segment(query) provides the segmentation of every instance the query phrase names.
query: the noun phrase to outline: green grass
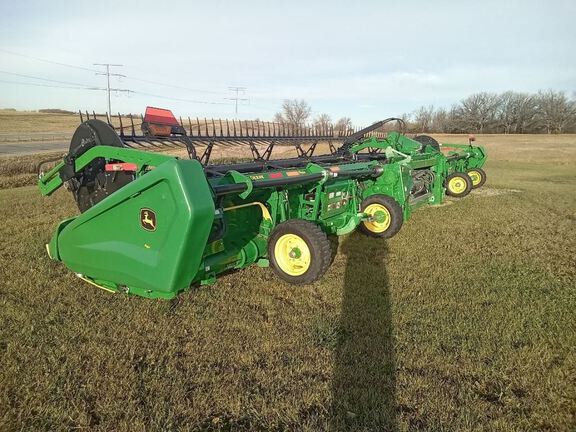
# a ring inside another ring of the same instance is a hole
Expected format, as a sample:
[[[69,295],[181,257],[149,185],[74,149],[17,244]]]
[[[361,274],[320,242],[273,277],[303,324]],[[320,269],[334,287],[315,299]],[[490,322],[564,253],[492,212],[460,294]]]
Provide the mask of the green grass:
[[[58,221],[76,211],[66,190],[42,199],[34,186],[0,190],[0,258],[0,430],[60,430],[78,428],[93,430],[483,430],[512,431],[541,430],[574,430],[576,423],[576,177],[575,151],[561,163],[510,162],[496,157],[489,160],[487,185],[466,198],[419,210],[392,241],[378,241],[355,234],[340,239],[339,251],[325,279],[309,287],[293,287],[278,280],[269,269],[254,267],[222,276],[214,286],[197,288],[170,302],[115,295],[96,289],[76,278],[62,264],[50,261],[43,248]]]

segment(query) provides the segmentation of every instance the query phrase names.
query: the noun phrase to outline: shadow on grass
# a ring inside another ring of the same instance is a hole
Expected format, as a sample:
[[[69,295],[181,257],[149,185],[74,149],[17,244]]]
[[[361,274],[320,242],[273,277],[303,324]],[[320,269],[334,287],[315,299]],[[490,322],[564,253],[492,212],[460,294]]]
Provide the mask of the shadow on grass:
[[[343,299],[339,328],[340,333],[335,353],[334,376],[332,386],[332,409],[331,430],[336,431],[360,430],[365,431],[397,431],[395,404],[395,360],[392,336],[391,305],[387,273],[385,266],[387,251],[386,241],[378,239],[369,239],[359,234],[353,234],[343,239],[341,251],[346,257]]]

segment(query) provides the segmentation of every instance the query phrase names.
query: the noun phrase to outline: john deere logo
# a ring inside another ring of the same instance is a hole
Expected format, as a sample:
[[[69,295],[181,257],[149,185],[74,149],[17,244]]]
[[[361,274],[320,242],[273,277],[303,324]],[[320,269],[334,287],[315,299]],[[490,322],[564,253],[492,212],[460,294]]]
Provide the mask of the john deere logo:
[[[156,229],[157,220],[155,212],[149,209],[144,208],[140,210],[140,223],[142,227],[146,230],[151,231],[155,231]]]

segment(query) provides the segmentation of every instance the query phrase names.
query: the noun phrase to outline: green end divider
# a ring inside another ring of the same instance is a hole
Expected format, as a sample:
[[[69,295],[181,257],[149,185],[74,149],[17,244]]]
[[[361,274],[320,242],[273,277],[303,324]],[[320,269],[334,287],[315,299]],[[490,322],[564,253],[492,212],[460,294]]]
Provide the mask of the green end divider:
[[[159,165],[153,170],[135,180],[77,217],[66,221],[60,225],[49,246],[49,252],[52,258],[59,260],[81,277],[112,291],[123,291],[149,297],[171,298],[188,287],[199,271],[205,246],[213,223],[215,209],[212,194],[200,163],[194,160],[169,159]]]

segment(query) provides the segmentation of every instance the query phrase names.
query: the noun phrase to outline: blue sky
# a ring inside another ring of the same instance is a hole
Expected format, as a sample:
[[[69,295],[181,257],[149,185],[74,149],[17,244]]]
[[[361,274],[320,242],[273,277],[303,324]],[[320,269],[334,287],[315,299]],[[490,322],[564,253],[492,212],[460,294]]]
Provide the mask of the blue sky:
[[[93,69],[92,63],[122,63],[115,71],[127,77],[112,79],[112,86],[139,92],[112,96],[112,111],[142,112],[146,105],[167,107],[184,116],[233,117],[230,86],[248,87],[244,97],[251,101],[240,105],[240,118],[271,119],[284,99],[301,98],[309,102],[315,115],[326,112],[334,118],[350,116],[357,125],[412,111],[420,105],[448,106],[473,92],[488,91],[556,89],[567,91],[571,96],[576,89],[576,42],[576,1],[338,1],[176,1],[172,2],[124,1],[1,1],[0,10],[0,106],[22,109],[57,108],[105,111],[107,106],[105,91],[21,85],[14,82],[62,86],[74,84],[103,88],[105,79],[91,71],[42,62],[26,56]],[[44,81],[10,74],[16,73],[60,82]],[[146,79],[168,85],[140,82]],[[155,96],[187,100],[163,99]]]

